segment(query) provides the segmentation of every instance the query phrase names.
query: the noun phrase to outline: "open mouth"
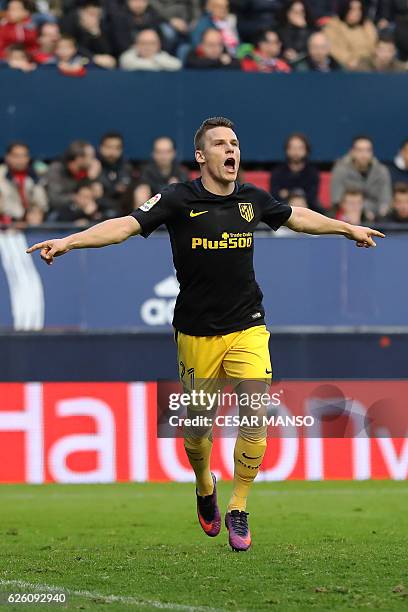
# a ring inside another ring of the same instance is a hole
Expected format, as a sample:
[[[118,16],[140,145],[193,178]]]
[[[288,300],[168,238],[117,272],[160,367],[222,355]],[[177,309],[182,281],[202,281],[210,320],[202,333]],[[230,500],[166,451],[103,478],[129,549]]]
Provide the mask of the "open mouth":
[[[230,157],[231,158],[227,158],[224,163],[224,167],[226,167],[230,172],[234,172],[235,171],[236,163],[234,158]]]

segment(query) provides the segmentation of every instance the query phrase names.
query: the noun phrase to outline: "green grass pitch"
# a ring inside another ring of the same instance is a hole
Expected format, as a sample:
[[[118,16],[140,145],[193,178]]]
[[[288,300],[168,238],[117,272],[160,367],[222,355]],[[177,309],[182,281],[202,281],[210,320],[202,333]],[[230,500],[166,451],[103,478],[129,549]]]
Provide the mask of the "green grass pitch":
[[[408,487],[406,482],[341,482],[309,482],[260,483],[253,486],[249,506],[253,547],[248,553],[234,553],[228,548],[225,527],[216,539],[206,537],[197,523],[193,484],[46,485],[42,486],[6,485],[0,486],[0,592],[32,592],[36,584],[41,592],[64,589],[68,599],[65,610],[113,610],[246,611],[278,610],[282,611],[375,609],[387,611],[408,609]],[[64,605],[5,605],[0,610],[63,609]],[[232,483],[221,482],[218,487],[221,506],[224,511]]]

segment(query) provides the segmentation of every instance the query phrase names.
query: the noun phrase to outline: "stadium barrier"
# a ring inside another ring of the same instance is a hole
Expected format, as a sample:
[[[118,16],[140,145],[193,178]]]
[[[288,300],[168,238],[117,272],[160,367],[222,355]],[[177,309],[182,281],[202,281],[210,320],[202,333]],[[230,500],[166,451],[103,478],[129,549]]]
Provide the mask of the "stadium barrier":
[[[0,382],[47,381],[79,381],[111,382],[134,381],[171,380],[177,378],[177,355],[173,335],[169,332],[119,332],[114,330],[102,332],[71,332],[54,330],[49,332],[16,332],[0,333]],[[408,334],[382,329],[363,332],[355,329],[331,331],[327,328],[315,329],[299,328],[282,330],[272,327],[270,342],[274,380],[310,379],[408,379]]]
[[[38,255],[28,256],[25,252],[27,245],[51,237],[67,235],[54,229],[40,229],[24,232],[12,230],[0,232],[0,295],[7,296],[0,301],[0,328],[23,330],[59,329],[94,330],[103,329],[157,331],[171,331],[171,322],[178,285],[173,268],[168,235],[158,232],[148,240],[138,237],[116,246],[103,249],[75,251],[60,259],[51,267],[45,266]],[[401,282],[401,263],[405,258],[406,234],[390,235],[373,250],[357,249],[353,243],[338,237],[311,237],[283,234],[278,239],[269,232],[258,232],[255,238],[255,268],[258,281],[263,291],[268,324],[275,326],[324,326],[329,327],[384,326],[407,326],[408,283]]]
[[[157,438],[156,383],[135,382],[131,383],[20,383],[0,385],[0,482],[59,483],[87,483],[125,481],[193,481],[193,475],[184,452],[182,438]],[[280,391],[282,399],[279,408],[280,415],[301,414],[320,414],[314,435],[309,435],[302,429],[292,427],[286,435],[271,437],[259,479],[266,481],[293,479],[317,480],[328,479],[361,479],[376,478],[406,479],[408,475],[408,439],[400,434],[406,427],[406,410],[404,403],[408,390],[408,381],[336,381],[332,385],[316,382],[285,383]],[[233,438],[215,437],[212,468],[220,478],[229,479],[233,473]],[[330,433],[333,417],[337,415],[336,428]],[[345,414],[344,408],[346,404],[350,407]],[[393,422],[388,418],[392,410]],[[330,417],[325,424],[324,415]]]
[[[268,162],[284,158],[283,143],[291,131],[303,131],[312,141],[312,159],[329,162],[344,154],[356,134],[367,133],[373,136],[377,157],[392,161],[403,137],[408,103],[408,82],[404,74],[266,74],[213,71],[185,71],[169,74],[112,72],[96,71],[81,79],[74,79],[41,70],[29,74],[16,71],[0,72],[0,116],[3,128],[0,134],[0,155],[10,140],[21,139],[28,143],[35,158],[49,159],[60,155],[73,138],[85,138],[96,145],[103,131],[113,129],[121,131],[125,136],[127,154],[133,159],[147,159],[150,155],[152,140],[155,136],[170,135],[177,142],[180,159],[191,161],[193,157],[192,137],[199,124],[208,116],[227,115],[236,123],[242,147],[243,161]],[[199,90],[200,95],[191,95]]]

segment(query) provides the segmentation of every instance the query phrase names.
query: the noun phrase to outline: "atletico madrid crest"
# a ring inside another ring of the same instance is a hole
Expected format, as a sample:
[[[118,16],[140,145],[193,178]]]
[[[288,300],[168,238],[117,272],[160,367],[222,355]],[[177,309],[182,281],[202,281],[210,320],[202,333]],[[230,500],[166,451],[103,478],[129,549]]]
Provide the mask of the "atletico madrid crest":
[[[252,203],[238,203],[241,216],[248,222],[252,221],[253,217],[254,219],[254,214],[253,207]]]

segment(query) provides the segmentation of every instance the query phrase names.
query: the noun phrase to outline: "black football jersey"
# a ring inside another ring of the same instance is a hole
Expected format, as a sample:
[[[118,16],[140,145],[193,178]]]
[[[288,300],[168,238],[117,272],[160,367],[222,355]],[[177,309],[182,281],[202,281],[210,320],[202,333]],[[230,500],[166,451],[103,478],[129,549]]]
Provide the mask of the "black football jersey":
[[[287,203],[279,202],[268,193],[250,184],[236,184],[233,193],[227,196],[214,195],[205,189],[200,178],[190,182],[177,183],[165,188],[133,213],[142,228],[142,236],[147,237],[162,224],[166,226],[170,236],[174,264],[180,288],[175,307],[173,323],[175,329],[189,335],[200,336],[222,335],[264,323],[263,295],[255,279],[253,264],[254,230],[261,221],[276,230],[289,219],[292,209]]]

